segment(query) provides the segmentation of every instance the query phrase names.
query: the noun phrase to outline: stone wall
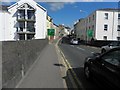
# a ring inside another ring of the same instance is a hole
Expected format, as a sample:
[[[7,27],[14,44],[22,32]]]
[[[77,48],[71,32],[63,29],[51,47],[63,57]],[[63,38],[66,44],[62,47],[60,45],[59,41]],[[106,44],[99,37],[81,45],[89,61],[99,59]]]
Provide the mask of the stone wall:
[[[34,62],[37,58],[43,48],[48,44],[48,40],[47,39],[45,40],[37,40],[21,41],[6,41],[2,42],[2,87],[5,88],[14,88],[21,79],[26,73],[30,67]]]

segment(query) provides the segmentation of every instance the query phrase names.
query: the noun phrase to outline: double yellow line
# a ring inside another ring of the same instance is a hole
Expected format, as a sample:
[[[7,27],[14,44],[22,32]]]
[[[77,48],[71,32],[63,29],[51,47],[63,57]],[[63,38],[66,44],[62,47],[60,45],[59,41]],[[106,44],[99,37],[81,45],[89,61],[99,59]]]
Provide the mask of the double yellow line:
[[[70,71],[69,76],[71,76],[70,79],[71,77],[71,81],[73,85],[73,88],[81,88],[81,90],[84,90],[84,88],[82,84],[79,80],[76,74],[72,68],[72,67],[66,58],[64,54],[60,48],[59,49],[58,43],[59,43],[61,39],[59,39],[55,45],[56,48],[61,55],[62,58],[64,63],[67,70],[69,69]]]

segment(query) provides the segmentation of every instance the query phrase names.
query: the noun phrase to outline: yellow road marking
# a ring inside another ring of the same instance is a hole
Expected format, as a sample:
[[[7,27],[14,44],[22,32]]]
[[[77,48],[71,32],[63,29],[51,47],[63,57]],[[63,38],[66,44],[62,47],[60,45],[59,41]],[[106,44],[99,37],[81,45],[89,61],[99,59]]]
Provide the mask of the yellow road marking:
[[[66,58],[62,51],[58,46],[58,44],[60,40],[61,39],[59,39],[56,44],[57,45],[55,45],[58,50],[61,54],[64,62],[65,63],[65,67],[68,69],[71,69],[72,75],[73,73],[74,78],[79,86],[83,89],[82,90],[84,89],[82,84],[79,80],[76,74],[72,68],[72,67]]]

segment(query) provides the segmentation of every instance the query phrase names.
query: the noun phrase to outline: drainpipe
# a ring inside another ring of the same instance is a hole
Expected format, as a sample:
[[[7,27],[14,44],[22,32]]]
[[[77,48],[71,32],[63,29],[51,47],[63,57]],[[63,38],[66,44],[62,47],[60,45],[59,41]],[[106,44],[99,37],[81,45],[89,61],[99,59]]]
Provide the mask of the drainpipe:
[[[27,21],[25,21],[25,40],[27,40],[27,32],[26,34],[27,30]],[[27,19],[27,9],[25,7],[25,19]]]
[[[113,19],[112,30],[112,39],[113,41],[113,37],[114,25],[114,14],[115,14],[113,10]]]

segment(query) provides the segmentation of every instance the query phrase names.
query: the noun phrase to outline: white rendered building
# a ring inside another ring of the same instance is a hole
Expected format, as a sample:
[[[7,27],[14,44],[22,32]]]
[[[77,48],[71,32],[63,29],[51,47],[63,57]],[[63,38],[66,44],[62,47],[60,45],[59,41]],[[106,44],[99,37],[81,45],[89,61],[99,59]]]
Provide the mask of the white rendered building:
[[[84,41],[85,40],[90,41],[93,37],[96,40],[111,40],[115,41],[120,40],[120,12],[119,14],[118,9],[100,9],[98,10],[97,10],[88,16],[89,17],[84,18],[84,20],[79,20],[79,22],[77,22],[74,26],[76,29],[76,33],[78,37],[79,35],[80,39],[82,36]],[[93,32],[93,33],[92,37],[89,37],[88,34],[88,30],[92,30]]]
[[[20,40],[37,39],[45,39],[47,34],[46,23],[47,10],[41,6],[33,0],[21,0],[12,5],[8,7],[7,6],[7,10],[0,10],[0,41],[16,40]]]

